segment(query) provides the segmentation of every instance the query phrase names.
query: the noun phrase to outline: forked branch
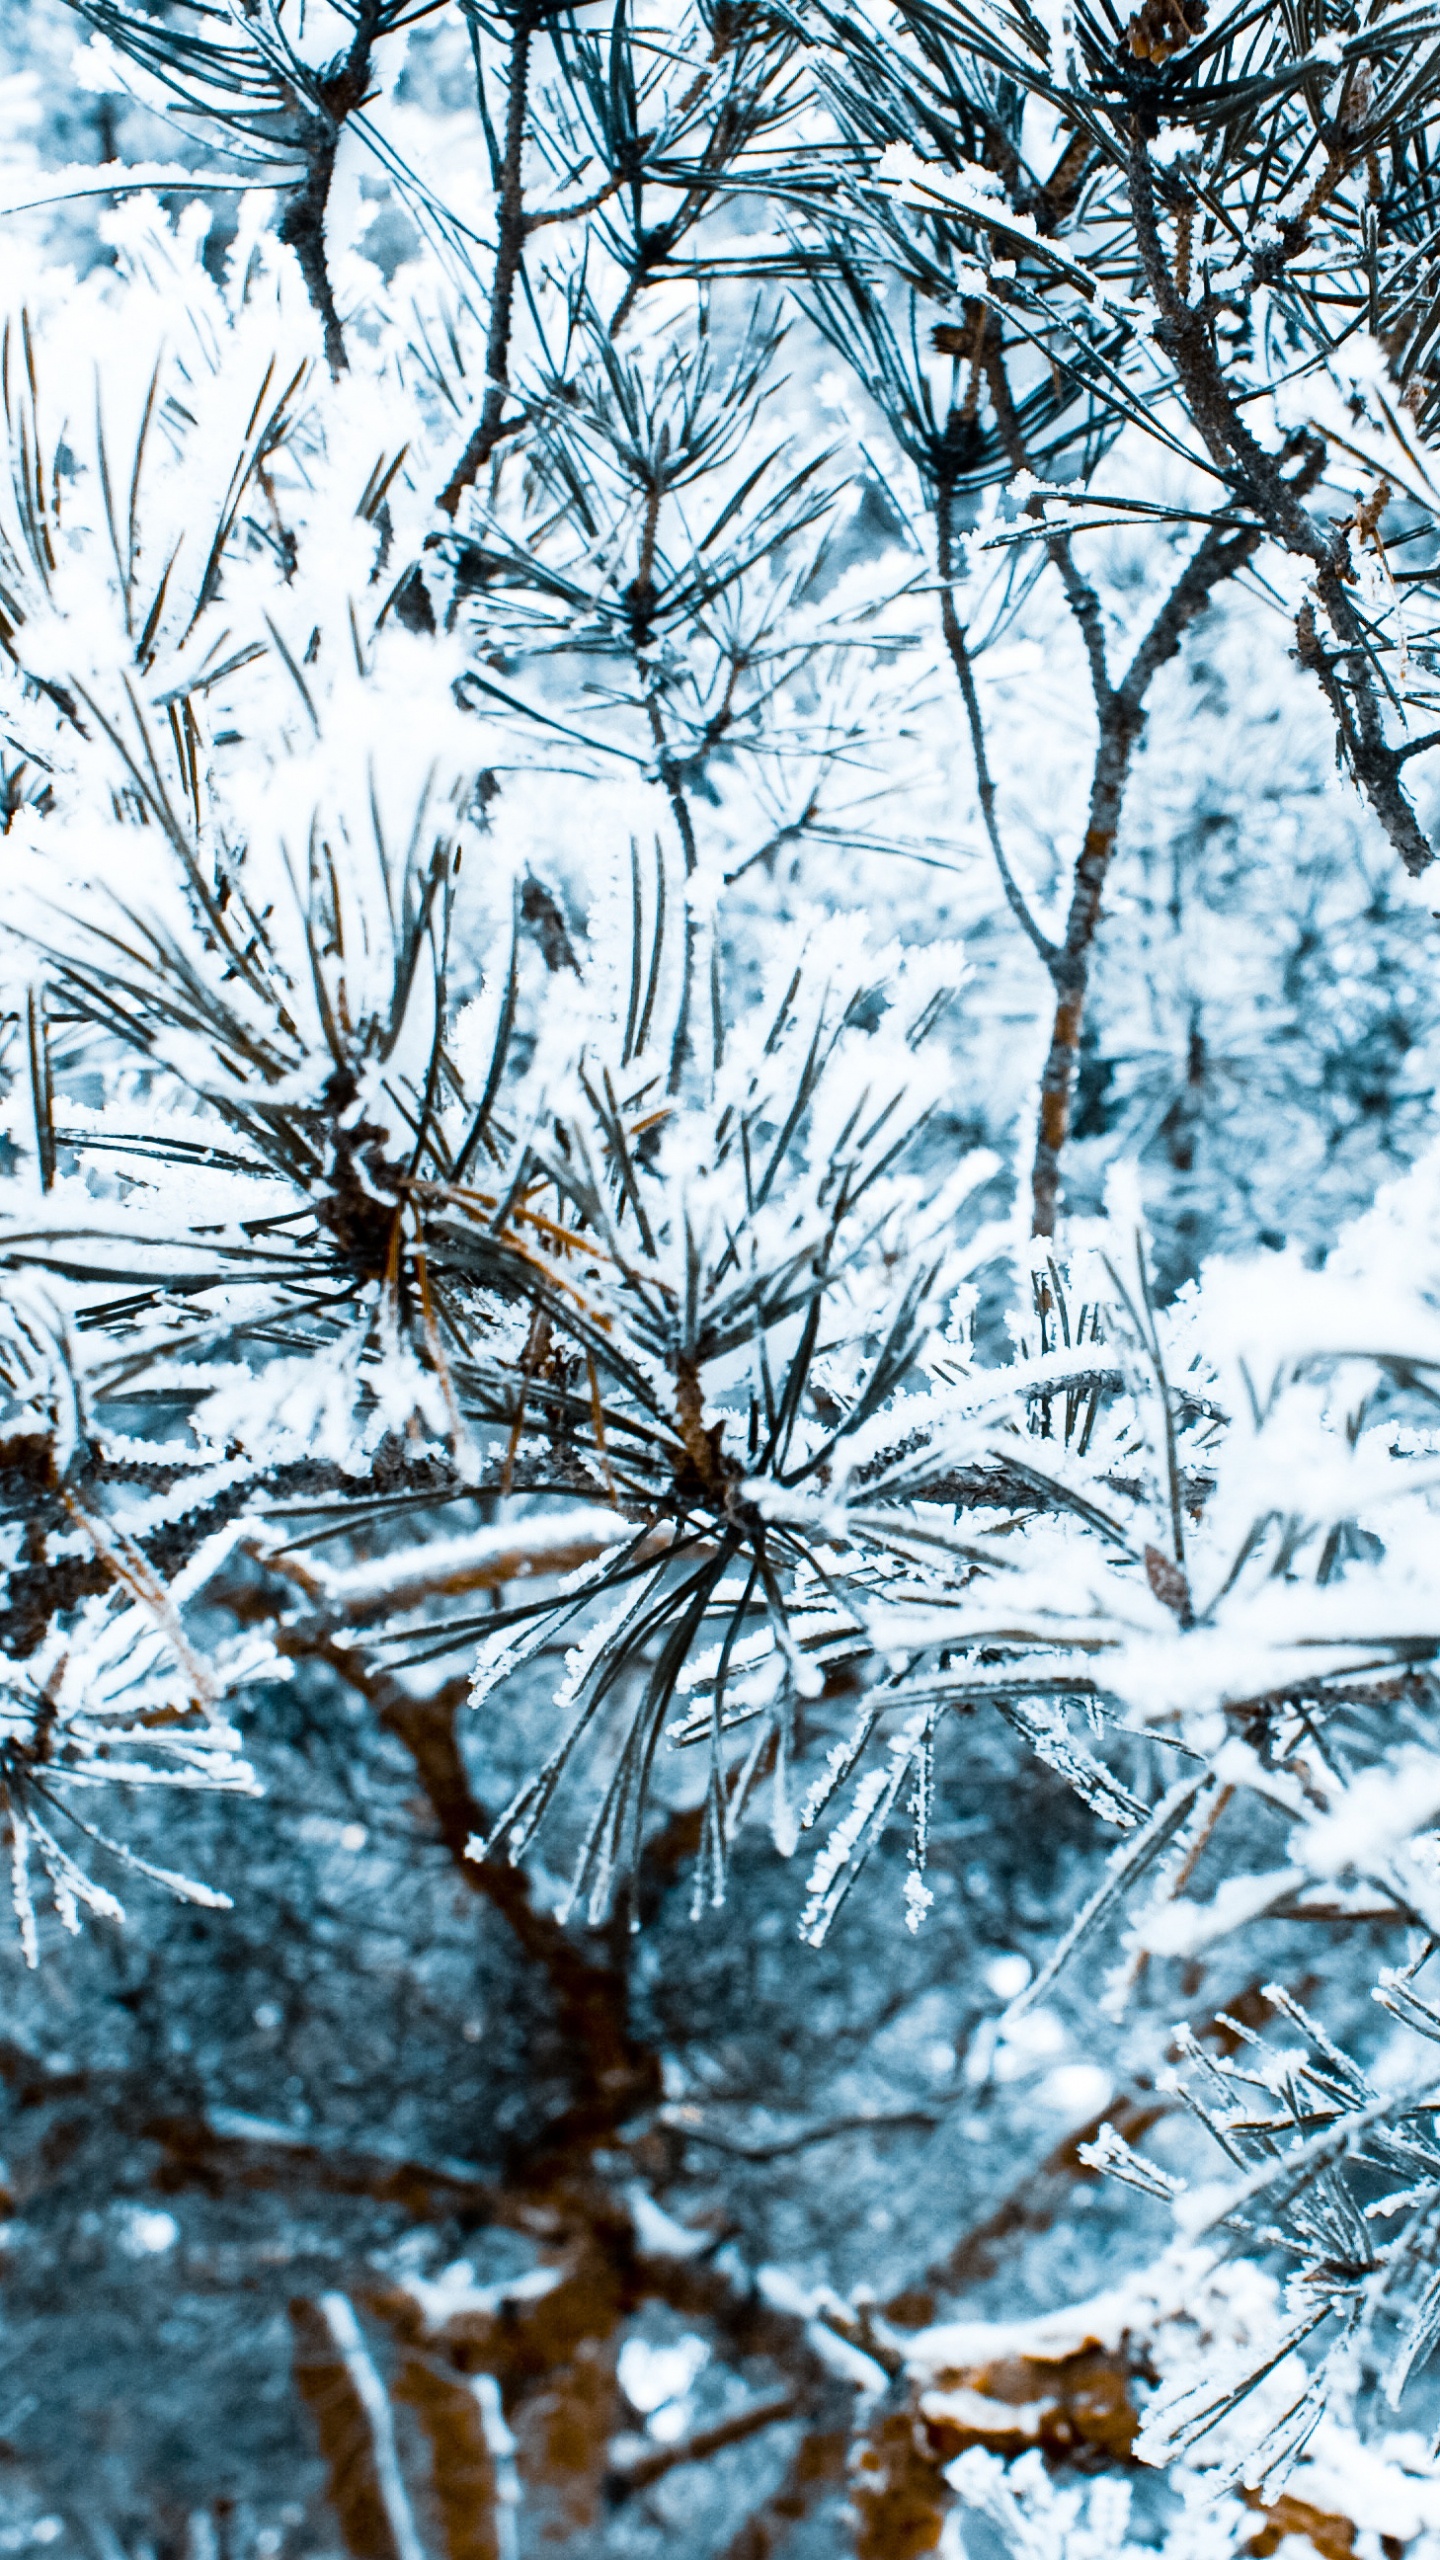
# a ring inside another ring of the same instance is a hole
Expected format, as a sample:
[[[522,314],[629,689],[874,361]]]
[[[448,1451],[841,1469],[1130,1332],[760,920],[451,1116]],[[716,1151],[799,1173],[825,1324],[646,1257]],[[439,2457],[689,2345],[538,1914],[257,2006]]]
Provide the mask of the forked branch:
[[[1358,783],[1412,877],[1427,869],[1435,857],[1400,781],[1404,755],[1387,740],[1371,645],[1348,587],[1353,574],[1346,526],[1326,530],[1303,503],[1319,469],[1304,482],[1286,479],[1280,458],[1265,451],[1244,421],[1224,372],[1204,311],[1183,299],[1166,259],[1158,225],[1153,174],[1147,143],[1136,125],[1127,162],[1130,206],[1147,283],[1160,316],[1157,331],[1173,360],[1181,394],[1215,464],[1257,518],[1266,536],[1312,567],[1314,590],[1338,647],[1333,657],[1302,630],[1298,654],[1319,678],[1339,724],[1343,749]]]
[[[1068,535],[1047,530],[1045,550],[1060,579],[1085,652],[1098,727],[1085,834],[1075,867],[1064,936],[1057,944],[1042,931],[1019,887],[1003,843],[971,657],[954,599],[954,482],[941,460],[936,493],[937,553],[943,635],[957,675],[969,727],[982,816],[1007,902],[1047,970],[1056,1000],[1043,1074],[1032,1180],[1032,1232],[1038,1237],[1053,1236],[1058,1208],[1061,1157],[1070,1127],[1092,953],[1134,753],[1143,731],[1148,688],[1218,588],[1244,568],[1263,538],[1263,526],[1216,527],[1207,532],[1152,621],[1119,684],[1111,676],[1099,593],[1078,567]],[[978,355],[1003,447],[1016,473],[1030,466],[1023,431],[1008,381],[999,322],[991,315]],[[1297,479],[1279,481],[1284,504],[1295,507],[1319,463],[1308,453]],[[1027,511],[1042,520],[1043,498],[1031,497]]]
[[[1039,1119],[1032,1175],[1032,1234],[1053,1237],[1058,1209],[1061,1155],[1069,1132],[1093,949],[1134,753],[1144,730],[1146,697],[1153,679],[1179,649],[1187,629],[1205,609],[1216,589],[1243,570],[1262,538],[1259,526],[1235,531],[1216,528],[1206,534],[1140,642],[1122,682],[1097,699],[1099,731],[1084,839],[1075,869],[1064,938],[1049,964],[1056,998],[1049,1046],[1042,1074]]]

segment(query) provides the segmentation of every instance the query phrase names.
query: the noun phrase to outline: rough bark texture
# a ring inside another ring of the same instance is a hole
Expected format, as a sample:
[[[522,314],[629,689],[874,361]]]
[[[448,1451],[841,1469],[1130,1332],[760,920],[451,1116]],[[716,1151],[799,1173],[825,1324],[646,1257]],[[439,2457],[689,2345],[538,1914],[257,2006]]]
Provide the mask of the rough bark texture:
[[[527,13],[513,23],[510,40],[506,122],[497,211],[497,232],[486,346],[486,381],[480,417],[437,503],[448,516],[455,517],[463,492],[477,482],[501,438],[509,383],[509,354],[516,286],[520,275],[527,231],[523,172],[530,59],[536,22]]]

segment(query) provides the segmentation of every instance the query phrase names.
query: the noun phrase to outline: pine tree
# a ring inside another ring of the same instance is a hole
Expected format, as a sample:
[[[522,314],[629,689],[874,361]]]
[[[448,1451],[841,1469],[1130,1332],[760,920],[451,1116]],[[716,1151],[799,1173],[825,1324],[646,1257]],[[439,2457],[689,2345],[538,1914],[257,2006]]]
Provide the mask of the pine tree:
[[[687,1],[662,20],[478,0],[76,2],[99,165],[20,172],[0,383],[0,778],[7,1017],[0,1473],[8,1531],[1,1792],[12,1878],[17,2332],[47,2386],[16,2405],[15,2537],[395,2560],[645,2548],[1193,2554],[1440,2537],[1433,2428],[1440,1808],[1433,1552],[1439,1155],[1429,1135],[1433,518],[1433,14],[1146,2],[1137,14],[904,0],[888,15]],[[98,2347],[77,2385],[47,2287],[63,2267]],[[123,2410],[91,2470],[64,2411]],[[250,2289],[264,2317],[236,2343],[212,2306]]]

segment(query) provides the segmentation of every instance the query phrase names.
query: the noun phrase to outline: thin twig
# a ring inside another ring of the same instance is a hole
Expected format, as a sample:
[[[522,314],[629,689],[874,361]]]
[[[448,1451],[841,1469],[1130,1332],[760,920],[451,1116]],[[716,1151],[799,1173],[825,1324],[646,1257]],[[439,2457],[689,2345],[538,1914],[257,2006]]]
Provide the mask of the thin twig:
[[[511,33],[505,139],[497,209],[497,226],[486,348],[486,383],[480,418],[437,502],[444,513],[454,519],[464,490],[474,485],[500,440],[509,385],[509,356],[515,289],[521,268],[528,226],[524,202],[523,167],[530,59],[535,23],[527,10],[514,20]]]
[[[953,485],[942,480],[937,493],[937,561],[940,586],[942,630],[958,679],[969,725],[979,802],[985,827],[1007,902],[1047,970],[1052,968],[1058,951],[1034,919],[1008,861],[998,823],[995,788],[989,767],[983,723],[966,635],[955,608],[953,553]]]

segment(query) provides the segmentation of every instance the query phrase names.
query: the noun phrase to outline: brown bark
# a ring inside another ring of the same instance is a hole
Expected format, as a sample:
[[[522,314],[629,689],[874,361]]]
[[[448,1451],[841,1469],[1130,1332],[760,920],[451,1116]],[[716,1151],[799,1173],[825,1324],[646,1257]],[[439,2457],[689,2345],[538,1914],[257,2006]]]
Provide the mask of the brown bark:
[[[527,13],[515,20],[511,34],[506,123],[486,350],[486,382],[480,417],[437,503],[453,520],[464,490],[474,485],[505,432],[503,414],[508,394],[510,345],[516,284],[520,275],[527,229],[524,202],[523,160],[526,129],[529,70],[535,23]]]
[[[343,332],[333,293],[325,245],[325,221],[343,122],[363,102],[369,81],[374,44],[382,26],[382,0],[364,0],[349,49],[317,82],[315,101],[303,107],[302,145],[306,162],[306,177],[291,193],[279,227],[280,237],[294,250],[313,306],[321,320],[326,357],[333,377],[349,368]]]
[[[1310,646],[1301,632],[1299,655],[1321,679],[1340,727],[1342,744],[1357,781],[1411,876],[1422,874],[1435,857],[1400,782],[1405,753],[1389,744],[1364,627],[1349,594],[1351,567],[1346,526],[1327,532],[1302,503],[1323,462],[1323,448],[1302,477],[1287,481],[1280,459],[1261,448],[1240,413],[1214,346],[1204,311],[1182,299],[1165,259],[1157,221],[1152,168],[1143,135],[1135,128],[1128,161],[1130,200],[1145,274],[1186,405],[1215,463],[1254,511],[1264,532],[1292,555],[1313,564],[1315,591],[1338,648],[1333,659],[1318,646],[1311,623]],[[1349,697],[1342,709],[1336,694],[1342,678]]]
[[[455,1724],[469,1693],[464,1675],[446,1682],[432,1698],[418,1699],[397,1679],[367,1662],[333,1632],[317,1626],[279,1629],[278,1648],[296,1658],[323,1661],[368,1701],[381,1726],[403,1744],[411,1759],[442,1839],[466,1885],[500,1912],[522,1952],[542,1969],[571,2058],[575,2092],[571,2108],[537,2140],[525,2174],[542,2178],[553,2159],[603,2142],[631,2114],[657,2101],[661,2086],[658,2058],[634,2039],[628,2022],[628,1982],[623,1964],[587,1953],[553,1915],[535,1907],[525,1872],[499,1859],[478,1860],[466,1853],[471,1841],[488,1836],[493,1820],[472,1792]]]
[[[1212,528],[1203,538],[1153,620],[1119,685],[1110,686],[1098,633],[1090,649],[1099,728],[1086,833],[1076,867],[1064,938],[1050,965],[1056,998],[1050,1045],[1042,1077],[1040,1117],[1032,1176],[1032,1231],[1038,1238],[1054,1235],[1058,1207],[1060,1160],[1069,1129],[1093,949],[1134,753],[1144,732],[1147,694],[1155,675],[1178,653],[1187,630],[1207,607],[1217,587],[1239,574],[1261,543],[1261,526]]]

